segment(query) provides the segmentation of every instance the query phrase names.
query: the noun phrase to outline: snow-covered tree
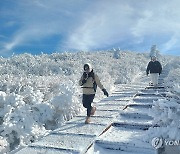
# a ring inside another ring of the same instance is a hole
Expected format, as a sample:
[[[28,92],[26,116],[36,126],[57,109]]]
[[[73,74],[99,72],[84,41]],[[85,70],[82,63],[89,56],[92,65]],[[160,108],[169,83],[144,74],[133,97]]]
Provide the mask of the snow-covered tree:
[[[113,56],[115,59],[119,59],[120,57],[120,48],[117,49],[113,48],[113,52],[114,52]]]
[[[152,57],[154,56],[158,58],[160,54],[160,52],[161,51],[157,50],[157,46],[156,45],[152,45],[149,56]]]

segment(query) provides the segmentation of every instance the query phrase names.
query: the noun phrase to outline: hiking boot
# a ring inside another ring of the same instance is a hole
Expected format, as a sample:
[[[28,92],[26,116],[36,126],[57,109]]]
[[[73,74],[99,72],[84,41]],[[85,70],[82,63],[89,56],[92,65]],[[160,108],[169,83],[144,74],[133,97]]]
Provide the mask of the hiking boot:
[[[90,117],[86,117],[85,124],[89,124],[91,120],[90,121]]]
[[[96,110],[96,107],[92,107],[91,111],[91,115],[94,115]]]

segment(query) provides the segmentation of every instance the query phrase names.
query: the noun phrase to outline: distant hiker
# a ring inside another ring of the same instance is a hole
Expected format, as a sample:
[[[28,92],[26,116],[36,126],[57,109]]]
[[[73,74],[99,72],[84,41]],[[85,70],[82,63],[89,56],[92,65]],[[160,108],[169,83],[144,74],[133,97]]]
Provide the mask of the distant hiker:
[[[146,71],[147,77],[150,71],[151,81],[153,86],[157,86],[158,85],[158,81],[159,75],[160,75],[162,71],[162,67],[159,61],[157,61],[155,56],[153,56],[152,55],[151,60],[148,64]]]
[[[85,122],[86,124],[90,123],[90,117],[92,114],[93,116],[96,110],[96,107],[92,107],[91,104],[92,103],[95,96],[97,86],[103,91],[104,95],[106,95],[108,98],[108,93],[101,83],[98,76],[93,72],[92,66],[88,63],[87,62],[84,66],[84,72],[80,80],[79,81],[79,85],[82,86],[83,90],[83,97],[82,99],[83,105],[86,109],[87,107],[87,116]]]

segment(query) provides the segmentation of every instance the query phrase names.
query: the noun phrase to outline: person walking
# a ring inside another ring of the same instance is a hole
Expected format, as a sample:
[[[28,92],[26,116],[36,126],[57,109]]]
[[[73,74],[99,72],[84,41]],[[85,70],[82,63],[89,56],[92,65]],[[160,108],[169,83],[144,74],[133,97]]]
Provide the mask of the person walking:
[[[94,114],[96,110],[96,106],[92,107],[91,104],[92,103],[95,96],[97,85],[103,92],[105,96],[106,94],[107,98],[109,95],[105,88],[103,86],[99,79],[99,77],[93,71],[91,64],[87,63],[85,64],[84,65],[84,70],[83,75],[82,75],[80,80],[79,81],[79,85],[82,86],[83,90],[83,95],[82,99],[83,105],[87,110],[87,116],[85,121],[85,125],[86,124],[90,123],[90,116],[94,115]]]
[[[147,77],[150,71],[151,81],[152,82],[151,85],[154,86],[158,86],[158,81],[159,75],[160,75],[162,71],[162,67],[160,62],[158,61],[157,60],[155,56],[153,56],[152,55],[151,60],[148,64],[146,71]]]

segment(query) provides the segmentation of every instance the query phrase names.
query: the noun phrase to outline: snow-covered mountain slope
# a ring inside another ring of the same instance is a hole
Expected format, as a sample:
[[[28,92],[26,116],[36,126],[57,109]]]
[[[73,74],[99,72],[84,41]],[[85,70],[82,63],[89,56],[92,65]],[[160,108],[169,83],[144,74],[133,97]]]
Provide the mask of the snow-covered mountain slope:
[[[164,87],[164,79],[168,72],[164,68],[164,70],[160,76],[159,81],[158,87],[148,86],[149,80],[146,76],[142,76],[137,79],[135,83],[127,84],[120,84],[116,85],[115,91],[107,98],[105,98],[98,102],[93,104],[97,107],[95,115],[91,117],[91,123],[87,125],[84,122],[86,116],[86,112],[83,112],[67,122],[62,126],[55,130],[50,132],[49,134],[38,141],[21,150],[17,152],[17,154],[32,153],[58,153],[56,154],[65,153],[85,153],[92,154],[94,153],[99,154],[103,153],[104,154],[118,153],[127,154],[136,154],[154,154],[156,150],[154,145],[154,143],[152,147],[152,138],[155,135],[156,138],[162,137],[162,133],[157,133],[156,127],[160,130],[168,130],[168,127],[162,129],[162,125],[155,119],[161,119],[147,114],[149,113],[147,112],[157,114],[164,112],[159,110],[154,110],[155,105],[158,104],[157,101],[161,100],[161,102],[166,101],[165,103],[172,101],[168,99],[169,93],[166,87]],[[175,147],[169,146],[166,150],[179,154],[178,146]],[[166,134],[166,136],[163,135],[164,139],[168,139],[173,136]],[[156,142],[155,146],[162,146]],[[154,129],[154,133],[152,135],[150,132]],[[173,133],[178,134],[178,131]],[[170,108],[173,106],[167,106]],[[176,112],[174,114],[178,116]]]
[[[0,58],[0,69],[1,67],[0,76],[0,117],[1,126],[0,124],[1,134],[0,140],[1,148],[1,152],[11,151],[19,146],[26,145],[45,135],[50,131],[62,125],[65,121],[70,119],[84,110],[81,101],[81,89],[78,85],[78,81],[83,71],[83,64],[87,62],[92,63],[94,70],[98,75],[105,88],[111,93],[114,89],[116,84],[128,84],[136,81],[139,76],[145,76],[145,70],[150,57],[145,53],[136,53],[128,51],[121,51],[118,56],[115,56],[114,51],[100,51],[98,52],[61,53],[56,53],[49,55],[42,54],[42,55],[35,56],[28,54],[17,55],[10,58]],[[169,72],[168,76],[166,78],[166,82],[169,89],[175,93],[179,94],[180,78],[180,72],[179,68],[180,64],[179,57],[161,56],[159,59],[163,66],[168,68]],[[96,96],[96,101],[97,101],[104,97],[99,89]]]

